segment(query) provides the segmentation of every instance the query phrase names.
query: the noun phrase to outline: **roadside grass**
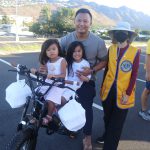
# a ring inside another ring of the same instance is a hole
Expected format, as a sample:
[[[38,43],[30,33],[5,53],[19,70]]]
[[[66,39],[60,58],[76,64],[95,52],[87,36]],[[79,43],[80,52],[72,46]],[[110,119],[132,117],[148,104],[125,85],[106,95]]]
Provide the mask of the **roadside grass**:
[[[16,43],[17,42],[7,43],[2,43],[1,41],[0,46],[0,52],[5,53],[9,53],[24,52],[32,52],[36,51],[34,52],[40,51],[42,43],[44,42],[42,41],[40,42],[30,42],[26,43],[22,42]],[[140,48],[144,47],[144,49],[145,49],[147,42],[136,41],[131,44],[137,47],[142,47]],[[106,46],[109,47],[111,43],[111,41],[104,41],[106,42]]]
[[[147,45],[147,42],[143,41],[134,41],[132,44],[132,45],[137,46],[138,46],[142,47]]]
[[[33,51],[40,51],[41,47],[41,43],[0,43],[0,52],[11,52],[9,53],[14,52],[20,52],[24,51],[28,52]]]

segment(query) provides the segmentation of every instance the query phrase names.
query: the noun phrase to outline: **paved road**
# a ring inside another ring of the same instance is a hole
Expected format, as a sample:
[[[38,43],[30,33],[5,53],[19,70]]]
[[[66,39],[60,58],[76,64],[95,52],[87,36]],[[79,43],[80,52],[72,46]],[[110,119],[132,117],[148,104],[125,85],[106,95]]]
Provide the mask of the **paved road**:
[[[150,150],[150,123],[143,120],[138,116],[138,112],[140,108],[140,99],[142,91],[144,87],[144,82],[140,81],[137,81],[136,102],[136,106],[129,111],[119,146],[119,150]],[[20,118],[21,108],[17,109],[11,109],[5,100],[5,89],[11,82],[15,81],[15,74],[7,71],[10,67],[0,62],[0,90],[1,88],[0,97],[1,95],[0,104],[0,123],[1,121],[0,130],[0,150],[4,150],[6,145],[11,138],[15,132],[17,124]],[[78,135],[77,139],[70,139],[66,136],[55,134],[51,136],[46,135],[44,129],[41,129],[39,135],[38,139],[37,150],[82,150],[82,134]],[[37,59],[38,60],[38,53],[27,53],[25,54],[19,54],[0,56],[0,58],[10,62],[14,62],[22,64],[26,64],[29,67],[38,67]],[[94,150],[101,150],[100,145],[95,144],[95,140],[98,136],[102,134],[103,130],[103,122],[102,118],[103,116],[103,112],[97,108],[93,107],[94,113],[94,117],[93,134],[92,138],[94,147]],[[145,60],[145,54],[141,54],[141,62],[140,67],[139,74],[138,78],[144,80],[145,72],[143,68],[144,58]],[[97,85],[101,83],[101,78],[103,71],[98,74],[98,80]],[[101,106],[98,96],[97,96],[93,102]]]

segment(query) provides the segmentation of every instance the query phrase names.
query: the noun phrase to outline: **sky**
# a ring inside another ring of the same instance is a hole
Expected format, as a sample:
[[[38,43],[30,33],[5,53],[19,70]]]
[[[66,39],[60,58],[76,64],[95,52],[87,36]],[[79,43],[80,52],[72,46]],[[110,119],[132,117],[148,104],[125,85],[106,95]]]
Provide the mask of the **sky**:
[[[148,15],[150,15],[150,0],[87,0],[85,1],[91,2],[95,2],[101,5],[105,5],[111,7],[115,7],[115,8],[123,6],[127,6],[129,8],[133,9],[137,11],[140,11]]]

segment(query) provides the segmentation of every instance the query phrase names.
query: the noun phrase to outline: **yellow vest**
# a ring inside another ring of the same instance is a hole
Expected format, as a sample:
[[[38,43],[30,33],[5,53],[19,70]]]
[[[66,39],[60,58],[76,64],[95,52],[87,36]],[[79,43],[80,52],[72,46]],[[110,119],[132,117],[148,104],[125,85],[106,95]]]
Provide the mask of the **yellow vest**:
[[[113,44],[109,49],[109,55],[108,70],[105,77],[100,93],[100,94],[102,101],[106,100],[106,99],[113,84],[115,79],[116,74],[117,75],[116,82],[116,92],[117,92],[116,96],[117,106],[122,109],[133,107],[135,102],[135,85],[132,92],[127,103],[125,104],[121,104],[121,100],[122,96],[126,91],[128,87],[130,80],[132,71],[132,67],[134,59],[138,51],[139,50],[135,47],[131,46],[130,45],[122,57],[118,65],[118,72],[117,69],[117,48],[117,44]]]

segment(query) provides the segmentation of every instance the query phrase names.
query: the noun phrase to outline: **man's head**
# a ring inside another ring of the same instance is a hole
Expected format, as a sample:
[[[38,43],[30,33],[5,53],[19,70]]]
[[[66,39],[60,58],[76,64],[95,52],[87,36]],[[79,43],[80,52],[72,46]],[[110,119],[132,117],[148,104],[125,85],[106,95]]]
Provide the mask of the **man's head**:
[[[76,31],[80,34],[84,34],[88,32],[90,27],[92,23],[92,16],[89,10],[84,8],[82,8],[78,10],[75,15],[75,20],[74,20]]]

